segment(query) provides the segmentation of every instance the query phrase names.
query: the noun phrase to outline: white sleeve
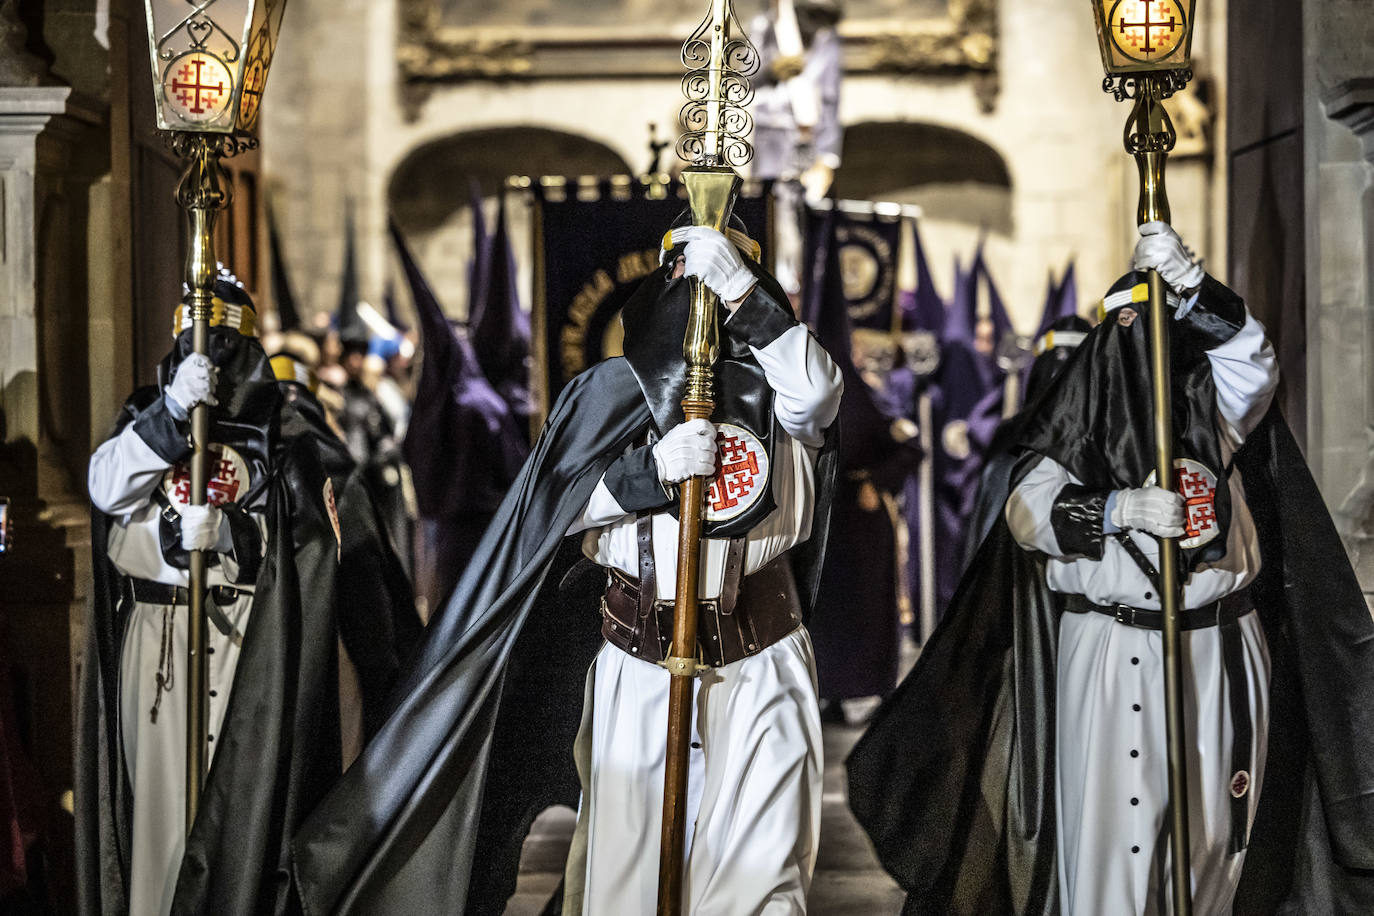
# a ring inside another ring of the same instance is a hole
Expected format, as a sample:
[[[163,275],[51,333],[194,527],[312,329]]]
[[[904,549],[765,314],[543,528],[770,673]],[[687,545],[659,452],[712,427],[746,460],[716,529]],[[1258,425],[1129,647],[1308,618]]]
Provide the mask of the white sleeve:
[[[628,516],[629,515],[610,492],[603,476],[594,490],[582,514],[569,528],[566,534],[570,535],[596,528],[605,527]]]
[[[1225,343],[1207,352],[1216,388],[1218,408],[1232,438],[1232,447],[1238,447],[1260,422],[1268,410],[1278,383],[1278,372],[1276,356],[1261,324],[1247,312],[1246,322],[1239,332]]]
[[[1010,530],[1015,540],[1025,549],[1039,551],[1050,556],[1062,556],[1052,525],[1053,507],[1060,492],[1066,485],[1080,483],[1070,472],[1051,458],[1044,457],[1029,472],[1011,494],[1007,502],[1005,513]]]
[[[749,347],[762,367],[769,385],[775,392],[775,416],[785,431],[807,446],[816,448],[824,444],[824,432],[834,421],[838,413],[843,387],[841,371],[804,325],[795,325],[764,348]]]
[[[97,509],[112,516],[127,515],[145,504],[169,467],[168,462],[158,455],[135,430],[131,422],[120,433],[101,444],[91,458],[88,471],[88,489],[91,500]]]

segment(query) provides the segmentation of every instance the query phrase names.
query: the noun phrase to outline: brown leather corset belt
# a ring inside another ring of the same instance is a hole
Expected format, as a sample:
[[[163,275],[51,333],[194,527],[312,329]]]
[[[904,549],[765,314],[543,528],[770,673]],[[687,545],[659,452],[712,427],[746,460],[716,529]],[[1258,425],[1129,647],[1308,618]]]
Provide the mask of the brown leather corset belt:
[[[719,668],[762,651],[795,631],[802,623],[800,602],[788,555],[779,556],[752,575],[742,577],[746,542],[742,537],[730,540],[720,599],[699,600],[697,655],[702,665]],[[650,517],[644,515],[637,524],[640,578],[636,579],[612,569],[602,606],[604,638],[621,650],[652,663],[660,663],[671,654],[674,601],[655,599],[656,586]]]

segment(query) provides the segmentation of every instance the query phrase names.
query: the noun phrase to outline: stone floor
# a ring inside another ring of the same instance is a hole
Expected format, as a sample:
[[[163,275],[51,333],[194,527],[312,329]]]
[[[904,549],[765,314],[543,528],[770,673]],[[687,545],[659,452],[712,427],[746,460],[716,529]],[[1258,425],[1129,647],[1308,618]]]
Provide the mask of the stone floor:
[[[821,839],[816,872],[810,897],[809,916],[896,916],[900,911],[905,895],[881,869],[867,839],[847,808],[844,758],[861,733],[863,728],[829,723],[825,727],[825,768]],[[574,823],[574,815],[569,809],[552,809],[537,820],[525,845],[517,891],[507,910],[508,916],[537,916],[559,882]]]

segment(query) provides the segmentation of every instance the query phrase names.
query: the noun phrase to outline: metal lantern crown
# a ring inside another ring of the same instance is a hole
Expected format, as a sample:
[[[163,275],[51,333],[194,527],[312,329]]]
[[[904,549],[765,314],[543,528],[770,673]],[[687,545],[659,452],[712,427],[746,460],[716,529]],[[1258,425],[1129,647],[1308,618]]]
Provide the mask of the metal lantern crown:
[[[1189,67],[1196,0],[1092,0],[1102,58],[1107,76],[1120,76],[1170,70],[1181,70]]]
[[[226,134],[251,132],[256,126],[262,97],[287,0],[144,0],[146,11],[159,128],[167,130]]]

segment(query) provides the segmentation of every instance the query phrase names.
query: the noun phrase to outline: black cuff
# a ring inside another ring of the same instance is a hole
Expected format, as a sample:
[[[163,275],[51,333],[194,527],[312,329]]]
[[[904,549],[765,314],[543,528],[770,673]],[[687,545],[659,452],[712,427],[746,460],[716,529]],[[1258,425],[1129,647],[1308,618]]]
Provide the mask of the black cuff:
[[[188,429],[182,421],[178,421],[169,410],[163,398],[159,398],[139,414],[133,423],[134,431],[158,456],[171,465],[189,456],[192,450],[188,435]]]
[[[647,445],[633,450],[617,459],[604,474],[604,481],[608,489],[622,508],[628,513],[638,513],[643,511],[660,509],[675,503],[675,496],[669,494],[660,481],[651,446]]]
[[[262,557],[262,542],[261,531],[257,524],[243,508],[235,503],[227,503],[220,508],[229,522],[232,545],[233,556],[238,568],[238,574],[234,579],[234,584],[241,585],[254,584],[257,579]]]
[[[1201,351],[1211,350],[1225,343],[1235,336],[1246,323],[1247,314],[1243,299],[1234,292],[1209,275],[1205,275],[1194,306],[1176,325],[1191,347]]]
[[[724,325],[724,333],[760,350],[773,342],[784,333],[799,323],[786,299],[779,301],[765,278],[761,277],[759,282]]]
[[[1071,484],[1061,489],[1054,503],[1051,514],[1051,524],[1062,555],[1083,557],[1094,560],[1101,560],[1104,549],[1104,514],[1110,491],[1093,489]]]

